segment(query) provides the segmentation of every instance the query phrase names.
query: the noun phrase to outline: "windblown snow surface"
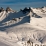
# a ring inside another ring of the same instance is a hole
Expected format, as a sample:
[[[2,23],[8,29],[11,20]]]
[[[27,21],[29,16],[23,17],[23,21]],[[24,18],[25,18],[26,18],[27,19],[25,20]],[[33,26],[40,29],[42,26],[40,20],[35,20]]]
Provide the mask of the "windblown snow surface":
[[[28,43],[27,42],[30,38],[30,42],[33,42],[33,44],[38,44],[39,45],[43,44],[46,45],[46,7],[42,7],[44,8],[31,8],[33,12],[30,11],[30,12],[23,13],[22,11],[16,12],[9,12],[7,13],[6,11],[2,11],[0,14],[0,46],[26,46]],[[40,16],[40,17],[39,18],[39,16]],[[25,44],[26,42],[26,45]],[[29,45],[28,44],[28,46],[29,46]]]

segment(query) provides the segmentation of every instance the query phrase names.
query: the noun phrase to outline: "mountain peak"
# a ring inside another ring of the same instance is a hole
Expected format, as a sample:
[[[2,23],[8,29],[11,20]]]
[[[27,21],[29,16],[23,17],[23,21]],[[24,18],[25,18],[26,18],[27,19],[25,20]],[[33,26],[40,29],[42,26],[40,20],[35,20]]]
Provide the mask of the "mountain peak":
[[[4,8],[2,6],[0,9],[0,12],[4,11]]]
[[[9,12],[14,12],[14,10],[13,10],[9,7],[7,7],[6,10],[6,12],[11,11]]]

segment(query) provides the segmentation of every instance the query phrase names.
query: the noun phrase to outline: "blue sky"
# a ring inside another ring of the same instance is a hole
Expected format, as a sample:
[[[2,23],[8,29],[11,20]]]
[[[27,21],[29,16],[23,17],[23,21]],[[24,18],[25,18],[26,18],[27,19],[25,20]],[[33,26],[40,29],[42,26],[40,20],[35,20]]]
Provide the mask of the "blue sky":
[[[15,10],[19,10],[21,7],[23,9],[25,7],[39,7],[46,6],[46,0],[0,0],[0,7],[6,8],[8,6]]]

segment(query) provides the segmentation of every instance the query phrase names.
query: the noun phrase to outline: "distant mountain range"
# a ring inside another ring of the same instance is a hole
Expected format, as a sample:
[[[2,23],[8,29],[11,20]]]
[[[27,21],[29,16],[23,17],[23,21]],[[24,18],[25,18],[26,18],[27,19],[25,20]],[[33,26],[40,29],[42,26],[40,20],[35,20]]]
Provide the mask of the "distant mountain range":
[[[7,7],[5,11],[1,6],[0,11],[0,42],[1,40],[0,44],[2,42],[6,44],[12,46],[16,46],[14,45],[18,46],[26,46],[28,44],[27,42],[29,39],[31,43],[32,41],[35,45],[35,42],[37,44],[38,42],[38,45],[45,44],[46,42],[46,7],[37,8],[29,7],[30,8],[25,7],[24,9],[20,9],[20,11],[15,11],[8,7]],[[26,44],[26,45],[25,45],[25,44]]]

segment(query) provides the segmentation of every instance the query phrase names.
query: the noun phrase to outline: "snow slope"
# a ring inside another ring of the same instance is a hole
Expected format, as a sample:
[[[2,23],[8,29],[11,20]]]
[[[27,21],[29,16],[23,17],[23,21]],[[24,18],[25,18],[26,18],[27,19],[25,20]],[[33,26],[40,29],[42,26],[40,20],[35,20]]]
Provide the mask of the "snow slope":
[[[33,12],[32,13],[30,9],[30,12],[26,11],[26,13],[21,12],[23,11],[15,12],[8,12],[8,13],[5,11],[1,12],[0,15],[0,41],[3,45],[3,43],[7,45],[5,46],[9,45],[10,46],[25,46],[25,42],[27,46],[28,43],[27,42],[30,38],[30,42],[33,42],[35,44],[36,43],[37,44],[41,44],[39,45],[44,44],[46,45],[46,7],[42,7],[44,8],[31,8]],[[41,11],[42,11],[42,12],[41,13]],[[40,17],[39,18],[39,16],[40,16]]]

